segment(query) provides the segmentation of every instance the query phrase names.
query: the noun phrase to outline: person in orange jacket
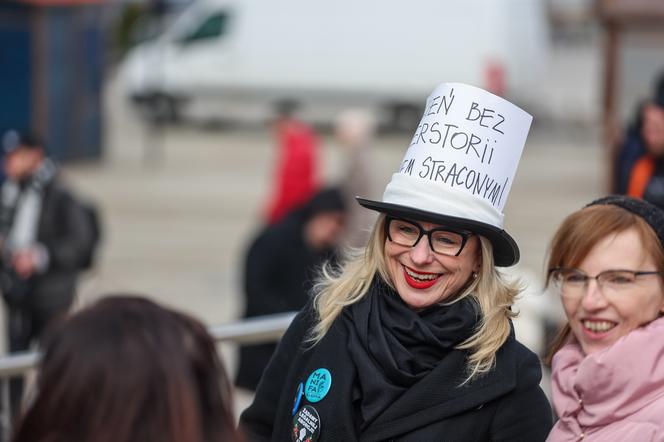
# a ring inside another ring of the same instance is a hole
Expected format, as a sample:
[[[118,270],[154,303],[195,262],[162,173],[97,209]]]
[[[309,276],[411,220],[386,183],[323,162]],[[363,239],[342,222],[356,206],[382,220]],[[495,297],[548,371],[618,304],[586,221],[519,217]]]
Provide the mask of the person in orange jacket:
[[[641,130],[647,153],[637,161],[631,171],[627,192],[628,195],[648,200],[660,206],[664,206],[664,108],[654,104],[648,104],[643,111],[643,124]]]
[[[638,198],[642,198],[660,207],[664,207],[664,74],[658,81],[654,100],[644,105],[641,111],[640,120],[639,136],[646,153],[638,159],[630,169],[627,185],[626,194]]]

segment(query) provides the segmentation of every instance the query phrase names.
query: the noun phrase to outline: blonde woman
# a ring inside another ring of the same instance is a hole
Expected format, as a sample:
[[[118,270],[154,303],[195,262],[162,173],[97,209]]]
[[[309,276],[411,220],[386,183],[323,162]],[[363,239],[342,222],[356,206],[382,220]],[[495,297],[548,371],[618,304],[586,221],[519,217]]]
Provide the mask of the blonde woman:
[[[251,441],[384,441],[433,441],[544,440],[551,426],[550,406],[538,385],[542,374],[538,358],[515,340],[510,321],[513,316],[510,308],[519,290],[502,278],[496,266],[511,266],[519,260],[518,246],[493,216],[496,212],[476,195],[401,169],[388,184],[382,201],[358,199],[361,205],[380,213],[365,249],[350,259],[339,269],[326,269],[315,291],[315,300],[295,318],[264,373],[253,404],[241,416],[241,426]],[[469,85],[441,85],[428,100],[427,109],[443,95],[452,92],[458,105],[490,101],[495,110],[513,105]],[[421,165],[431,154],[431,146],[411,145],[406,155]],[[451,115],[426,117],[417,132],[437,121],[460,125],[462,119]],[[451,150],[435,149],[442,156]]]

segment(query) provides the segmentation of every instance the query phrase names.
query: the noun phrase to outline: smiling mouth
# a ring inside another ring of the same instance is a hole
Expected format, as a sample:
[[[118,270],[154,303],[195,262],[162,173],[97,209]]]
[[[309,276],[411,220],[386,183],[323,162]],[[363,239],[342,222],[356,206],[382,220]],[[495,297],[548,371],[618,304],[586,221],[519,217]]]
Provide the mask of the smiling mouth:
[[[417,272],[403,265],[404,271],[404,275],[405,279],[409,286],[418,289],[425,289],[433,286],[442,275],[438,273],[427,273]]]
[[[584,329],[590,332],[599,334],[601,333],[605,333],[609,331],[615,327],[617,323],[610,321],[599,321],[583,320],[581,322]]]

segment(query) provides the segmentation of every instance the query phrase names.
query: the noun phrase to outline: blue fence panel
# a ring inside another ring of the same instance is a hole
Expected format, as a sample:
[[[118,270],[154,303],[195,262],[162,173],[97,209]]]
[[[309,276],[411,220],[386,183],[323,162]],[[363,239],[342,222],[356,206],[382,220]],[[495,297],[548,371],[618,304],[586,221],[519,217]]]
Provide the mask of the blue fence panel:
[[[101,101],[104,60],[104,50],[101,20],[101,8],[97,6],[72,6],[44,7],[28,6],[0,0],[0,131],[9,127],[36,132],[42,135],[51,154],[61,160],[77,158],[96,158],[101,155],[102,131],[102,108]]]

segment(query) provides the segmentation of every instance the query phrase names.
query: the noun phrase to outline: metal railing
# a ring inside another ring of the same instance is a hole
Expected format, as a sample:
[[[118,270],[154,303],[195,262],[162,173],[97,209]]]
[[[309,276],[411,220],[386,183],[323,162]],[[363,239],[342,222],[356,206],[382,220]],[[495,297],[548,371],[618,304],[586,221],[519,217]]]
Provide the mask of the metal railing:
[[[295,316],[296,312],[289,312],[252,318],[241,321],[212,326],[207,329],[216,342],[231,342],[239,344],[251,344],[277,341],[283,334]],[[1,401],[0,420],[2,441],[8,441],[11,431],[11,415],[9,391],[9,378],[24,376],[37,367],[41,355],[38,351],[11,354],[0,358],[0,397]]]

